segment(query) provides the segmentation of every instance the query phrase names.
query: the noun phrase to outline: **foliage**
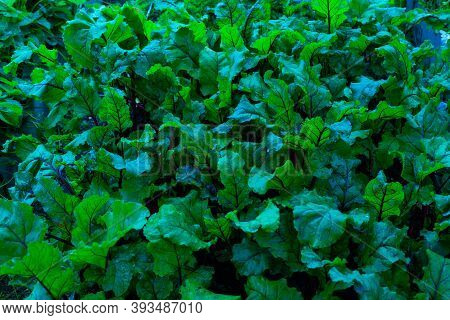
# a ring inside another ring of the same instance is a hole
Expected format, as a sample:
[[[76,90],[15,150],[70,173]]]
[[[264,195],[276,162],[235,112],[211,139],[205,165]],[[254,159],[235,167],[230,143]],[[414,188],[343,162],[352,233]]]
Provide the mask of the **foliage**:
[[[130,0],[124,4],[61,0],[31,1],[0,1],[0,136],[2,140],[0,220],[0,275],[5,288],[18,288],[23,298],[60,299],[83,299],[88,297],[155,299],[450,299],[450,262],[449,163],[447,98],[449,89],[448,44],[436,49],[428,42],[415,44],[410,30],[420,22],[437,31],[448,32],[448,9],[405,9],[388,0],[156,1]]]

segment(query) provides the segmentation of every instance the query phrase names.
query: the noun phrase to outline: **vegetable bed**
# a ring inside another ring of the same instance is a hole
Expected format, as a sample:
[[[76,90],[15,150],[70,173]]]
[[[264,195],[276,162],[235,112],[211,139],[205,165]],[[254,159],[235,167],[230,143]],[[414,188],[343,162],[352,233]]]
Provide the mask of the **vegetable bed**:
[[[449,135],[447,101],[449,89],[448,2],[440,1],[407,12],[404,1],[384,0],[242,0],[87,2],[83,0],[0,1],[0,196],[0,299],[450,299]],[[428,41],[417,43],[413,33],[419,23],[442,35],[442,46],[436,47]]]

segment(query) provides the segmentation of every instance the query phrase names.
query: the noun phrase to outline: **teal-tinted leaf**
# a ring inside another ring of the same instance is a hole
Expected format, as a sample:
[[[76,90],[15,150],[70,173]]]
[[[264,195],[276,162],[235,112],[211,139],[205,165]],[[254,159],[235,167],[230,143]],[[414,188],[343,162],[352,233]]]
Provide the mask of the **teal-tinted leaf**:
[[[150,262],[150,257],[146,251],[146,245],[143,243],[136,243],[135,244],[125,245],[115,249],[111,259],[109,261],[102,284],[105,291],[109,291],[112,290],[117,297],[123,296],[130,287],[134,274],[140,274],[147,271],[148,266]]]
[[[103,288],[106,292],[112,290],[116,296],[120,296],[124,294],[127,290],[129,286],[132,279],[134,267],[129,261],[123,260],[112,259],[109,263],[106,271],[105,278],[103,282]]]
[[[371,227],[368,233],[368,238],[365,242],[365,249],[361,259],[363,264],[365,265],[363,269],[368,273],[374,273],[386,271],[396,262],[398,266],[403,262],[407,262],[404,252],[401,249],[402,242],[405,237],[405,231],[397,228],[388,222],[376,222]]]
[[[357,279],[358,283],[355,287],[360,299],[367,300],[400,300],[404,298],[399,295],[388,287],[382,285],[381,280],[379,275],[371,273],[373,274],[366,274],[362,275]]]
[[[445,300],[450,298],[450,260],[445,258],[434,252],[430,250],[427,250],[428,261],[428,265],[424,269],[424,275],[422,279],[416,281],[420,288],[425,293],[427,298],[432,299],[441,299]]]
[[[298,233],[298,237],[300,241],[306,242],[313,248],[324,248],[329,246],[336,242],[341,237],[345,231],[347,217],[339,211],[323,205],[313,204],[305,204],[307,205],[296,206],[294,209],[294,223]]]
[[[214,14],[215,14],[218,20],[218,25],[224,25],[228,24],[232,26],[240,26],[244,23],[246,14],[245,8],[241,2],[237,0],[226,0],[224,1],[220,1],[217,5],[214,10]]]
[[[324,259],[321,257],[309,247],[304,247],[301,251],[301,262],[305,264],[309,269],[314,269],[321,268],[330,263],[331,263],[331,261],[326,259]]]
[[[292,271],[300,271],[302,267],[300,261],[300,253],[301,247],[297,238],[297,232],[293,224],[293,217],[291,212],[285,211],[280,214],[280,228],[275,232],[268,232],[260,231],[255,234],[255,239],[259,246],[268,250],[273,257],[280,259],[286,262],[286,263]]]
[[[337,156],[333,155],[332,165],[333,169],[333,173],[329,179],[329,182],[334,195],[335,194],[339,201],[341,209],[345,209],[349,207],[355,203],[361,203],[363,202],[360,191],[360,187],[357,182],[353,179],[355,168],[359,165],[360,161],[355,159],[343,159]]]
[[[117,43],[108,42],[106,46],[101,50],[99,58],[99,65],[102,70],[100,77],[101,77],[101,82],[105,84],[109,84],[122,76],[133,63],[136,55],[136,50],[125,50],[120,47]]]
[[[22,106],[19,102],[12,100],[8,100],[0,102],[0,120],[1,120],[6,123],[15,127],[19,127],[22,117],[23,110]]]
[[[239,122],[240,123],[244,123],[249,122],[253,120],[256,120],[264,125],[266,123],[268,116],[262,103],[258,104],[254,104],[250,103],[246,96],[243,96],[234,111],[229,117],[230,118]]]
[[[218,167],[220,174],[221,182],[226,187],[218,192],[219,202],[225,207],[234,210],[239,210],[245,207],[249,202],[248,193],[249,195],[249,189],[247,183],[247,177],[243,169],[244,162],[238,154],[233,152],[227,152],[218,160]]]
[[[255,275],[259,275],[267,269],[269,268],[270,256],[266,250],[260,247],[255,243],[249,240],[245,239],[240,243],[233,246],[233,256],[232,260],[235,264],[240,274],[246,276]]]
[[[232,220],[237,227],[248,233],[255,233],[260,229],[267,232],[273,232],[279,228],[280,213],[278,208],[276,205],[269,201],[266,207],[257,211],[261,211],[254,220],[246,221],[239,221],[238,217],[237,217],[235,212],[228,214],[227,217]]]
[[[16,49],[12,55],[10,61],[7,65],[3,66],[3,69],[6,74],[10,73],[15,74],[17,70],[18,65],[21,63],[30,59],[33,53],[32,48],[28,45],[23,45]]]
[[[251,98],[256,101],[262,101],[268,98],[268,90],[267,86],[262,78],[259,73],[254,73],[242,78],[239,85],[239,89],[249,94]]]
[[[25,300],[51,300],[52,298],[51,296],[42,285],[38,282],[34,285],[32,292],[31,293]]]
[[[354,99],[359,102],[362,106],[366,106],[370,101],[376,94],[379,88],[384,82],[380,80],[374,80],[365,76],[361,76],[358,82],[351,83],[350,87],[352,91]]]
[[[328,275],[329,273],[330,278],[333,282],[337,283],[339,289],[345,289],[350,287],[355,284],[356,280],[358,280],[361,276],[359,272],[357,271],[352,271],[346,268],[341,266],[342,267],[332,267],[329,271]]]

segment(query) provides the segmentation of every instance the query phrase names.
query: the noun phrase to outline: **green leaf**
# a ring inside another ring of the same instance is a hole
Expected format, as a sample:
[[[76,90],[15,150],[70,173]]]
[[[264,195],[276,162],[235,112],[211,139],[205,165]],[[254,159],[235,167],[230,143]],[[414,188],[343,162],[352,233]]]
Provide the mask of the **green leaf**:
[[[70,228],[73,222],[73,215],[75,207],[80,203],[78,198],[69,194],[65,193],[56,181],[49,178],[41,178],[33,187],[33,191],[37,199],[47,213],[55,224],[61,224],[65,226],[64,233],[71,229]]]
[[[187,196],[179,198],[170,198],[161,203],[169,205],[173,205],[178,211],[182,213],[189,224],[204,227],[205,224],[204,219],[211,216],[207,201],[202,200],[198,192],[193,190]]]
[[[198,250],[209,247],[212,244],[203,240],[201,228],[198,224],[193,224],[189,218],[181,211],[177,209],[174,205],[169,204],[162,206],[157,214],[152,215],[149,219],[144,231],[144,233],[148,240],[152,242],[158,241],[161,239],[167,239],[180,246],[186,246],[191,248],[194,250]]]
[[[269,182],[273,179],[275,175],[269,173],[263,169],[260,169],[256,167],[252,167],[249,176],[248,184],[252,191],[262,195],[266,193],[269,187]]]
[[[174,274],[182,278],[186,271],[186,268],[193,263],[192,249],[184,246],[179,246],[167,240],[162,239],[157,241],[152,240],[148,245],[149,251],[154,259],[153,272],[157,275],[162,277]]]
[[[147,218],[149,215],[148,209],[141,204],[132,202],[128,202],[117,200],[111,203],[110,209],[101,219],[106,225],[106,240],[118,240],[131,230],[141,230],[147,222]]]
[[[119,43],[128,39],[132,37],[133,35],[132,29],[128,25],[126,22],[124,22],[125,17],[121,15],[117,15],[114,19],[106,23],[106,30],[104,34],[106,41],[110,41],[114,42]]]
[[[309,244],[313,248],[325,248],[335,243],[344,233],[346,229],[346,223],[347,217],[339,211],[325,206],[311,203],[294,207],[294,221],[295,227],[298,232],[298,239]]]
[[[94,238],[93,240],[86,243],[81,243],[73,250],[69,253],[69,257],[72,262],[76,265],[80,265],[91,264],[99,267],[105,269],[109,250],[115,243],[115,240],[106,241],[102,241],[103,237],[98,238]],[[92,242],[96,240],[100,242]],[[105,231],[102,235],[106,233]]]
[[[394,38],[389,44],[376,49],[377,53],[384,58],[383,65],[386,71],[390,73],[395,73],[400,78],[405,80],[409,78],[411,73],[412,67],[411,58],[408,54],[407,48],[407,44],[398,38]]]
[[[171,45],[167,53],[167,57],[168,61],[172,63],[173,67],[171,68],[176,72],[180,70],[185,70],[191,73],[194,69],[194,67],[198,67],[199,63],[199,58],[200,52],[204,49],[204,45],[197,41],[194,32],[188,28],[184,27],[177,30],[171,38]],[[197,76],[197,70],[194,75]]]
[[[0,265],[11,259],[24,256],[30,243],[37,242],[43,239],[47,227],[43,219],[33,214],[32,207],[24,203],[0,199]]]
[[[290,96],[289,91],[289,87],[283,80],[279,79],[266,79],[265,82],[270,87],[270,91],[266,101],[275,113],[275,123],[288,132],[292,131],[298,119],[298,115],[294,111],[294,103]]]
[[[368,119],[373,121],[377,121],[403,118],[406,114],[406,110],[401,106],[392,106],[388,105],[384,100],[377,105],[376,109],[368,113]]]
[[[36,242],[30,244],[26,255],[21,259],[13,261],[0,267],[0,274],[7,274],[20,276],[34,279],[40,283],[51,297],[55,299],[60,299],[65,294],[74,289],[74,274],[72,269],[66,267],[62,259],[62,256],[60,251],[46,242]]]
[[[389,183],[386,181],[386,177],[382,171],[380,171],[376,178],[370,181],[367,185],[365,189],[364,197],[376,211],[379,219],[383,219],[390,216],[395,215],[397,216],[400,215],[400,205],[402,202],[404,197],[403,188],[401,184],[397,182],[393,182]]]
[[[241,36],[237,27],[230,25],[225,25],[220,29],[221,41],[221,48],[226,51],[232,49],[237,50],[241,50],[245,48],[244,42]]]
[[[304,247],[301,251],[301,262],[305,264],[308,268],[313,269],[322,268],[327,265],[331,263],[331,261],[326,259],[324,259],[321,257],[309,247]]]
[[[15,127],[19,127],[21,122],[23,112],[23,108],[21,104],[19,102],[12,100],[8,100],[0,102],[0,120],[6,123]]]
[[[55,49],[49,49],[43,44],[42,44],[37,48],[32,51],[37,54],[42,62],[49,67],[53,66],[57,63],[57,59],[58,51]]]
[[[327,23],[328,33],[334,32],[343,22],[346,18],[345,13],[349,10],[348,4],[346,0],[312,0],[311,4],[313,9],[317,12],[320,16],[325,18]]]
[[[96,117],[98,113],[100,106],[100,101],[101,101],[94,82],[93,79],[79,78],[74,79],[68,78],[64,81],[64,88],[68,91],[67,95],[70,97],[69,100],[73,105],[75,111],[77,115],[81,117],[86,116]]]
[[[93,195],[82,200],[74,210],[75,226],[72,232],[72,241],[75,245],[83,243],[88,243],[99,238],[104,231],[101,225],[100,217],[104,215],[109,210],[109,197],[106,195]]]
[[[450,224],[449,188],[448,95],[450,88],[448,61],[448,13],[442,1],[419,1],[422,6],[408,11],[401,0],[264,0],[66,1],[34,1],[2,0],[0,14],[0,200],[0,299],[33,299],[301,299],[420,299],[445,298]],[[425,27],[441,35],[419,31]]]
[[[125,101],[123,92],[119,90],[114,88],[108,87],[106,90],[105,95],[101,102],[99,114],[100,118],[105,121],[115,130],[121,133],[132,126],[132,122],[130,116],[130,112],[128,106]]]
[[[82,67],[93,68],[95,61],[91,47],[93,43],[99,39],[106,30],[106,23],[97,17],[91,17],[89,13],[83,10],[77,13],[77,15],[75,19],[68,22],[64,29],[63,36],[63,40],[67,51],[78,66]]]
[[[296,289],[288,287],[285,279],[281,279],[276,281],[272,281],[268,280],[263,277],[259,276],[253,276],[248,278],[245,288],[248,295],[248,299],[253,300],[298,300],[302,299],[302,296]]]
[[[275,31],[270,32],[268,36],[264,37],[262,37],[253,42],[253,43],[251,47],[255,49],[261,54],[268,54],[272,48],[273,45],[275,41],[278,37],[280,35],[281,31],[277,30],[273,30]]]
[[[74,262],[82,265],[86,263],[96,265],[102,268],[105,268],[109,249],[131,230],[141,230],[144,226],[147,220],[149,213],[145,207],[138,203],[116,200],[110,203],[108,196],[92,196],[83,200],[75,210],[76,224],[74,230],[74,237],[73,241],[76,246],[76,248],[70,252],[70,259]]]
[[[280,215],[280,228],[275,232],[271,233],[260,231],[255,234],[255,239],[259,246],[268,250],[273,257],[280,259],[286,262],[292,272],[294,272],[302,270],[299,255],[301,248],[297,236],[297,232],[293,224],[293,217],[291,212],[285,211]]]
[[[227,295],[214,293],[206,289],[201,287],[197,282],[187,280],[180,290],[181,292],[181,298],[184,300],[239,300],[240,298],[239,296]]]
[[[231,224],[230,220],[224,217],[219,217],[216,219],[210,215],[205,215],[204,220],[207,231],[212,235],[226,241],[231,236],[232,230]]]
[[[327,143],[330,137],[331,133],[330,129],[326,127],[321,117],[316,117],[311,119],[306,119],[303,123],[300,133],[304,136],[305,140],[302,142],[302,146],[306,149],[312,149],[317,148]]]
[[[173,289],[173,284],[170,278],[166,277],[155,277],[145,276],[136,284],[136,290],[140,299],[150,300],[159,299],[164,299],[168,298]]]
[[[221,70],[223,66],[225,58],[224,54],[220,52],[216,52],[208,48],[206,48],[200,52],[199,58],[199,62],[200,66],[199,75],[202,93],[205,95],[212,95],[218,91],[218,77]]]

